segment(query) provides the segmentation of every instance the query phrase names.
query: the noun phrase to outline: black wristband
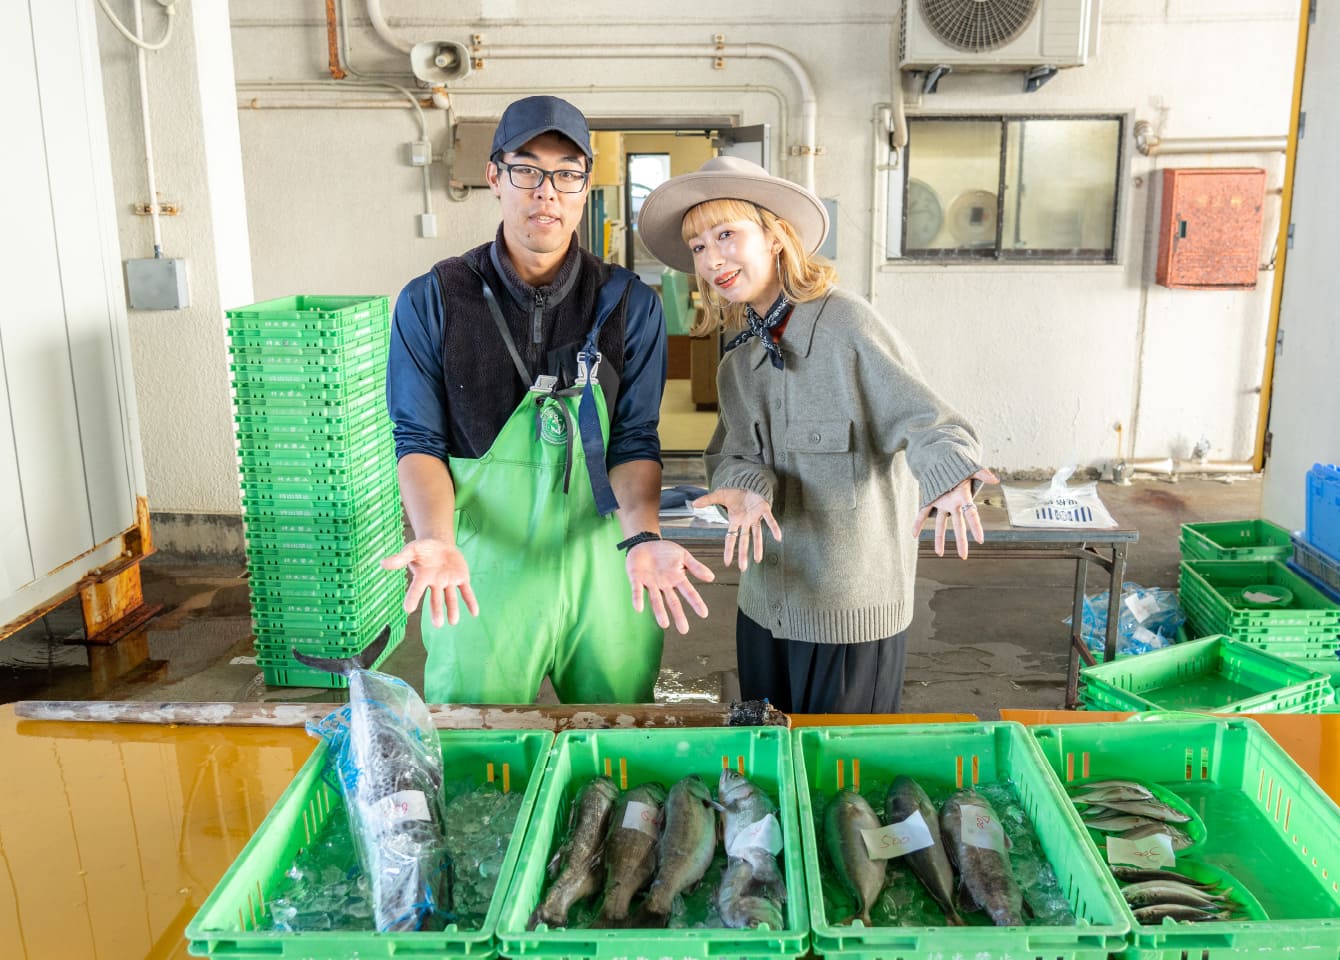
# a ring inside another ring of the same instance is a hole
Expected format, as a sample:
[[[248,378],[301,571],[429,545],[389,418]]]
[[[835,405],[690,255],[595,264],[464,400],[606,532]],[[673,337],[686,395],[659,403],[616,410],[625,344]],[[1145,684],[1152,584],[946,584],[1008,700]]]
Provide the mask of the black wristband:
[[[658,541],[663,538],[657,533],[649,531],[643,531],[632,536],[620,542],[616,545],[617,549],[626,551],[639,544],[645,542],[654,541]]]

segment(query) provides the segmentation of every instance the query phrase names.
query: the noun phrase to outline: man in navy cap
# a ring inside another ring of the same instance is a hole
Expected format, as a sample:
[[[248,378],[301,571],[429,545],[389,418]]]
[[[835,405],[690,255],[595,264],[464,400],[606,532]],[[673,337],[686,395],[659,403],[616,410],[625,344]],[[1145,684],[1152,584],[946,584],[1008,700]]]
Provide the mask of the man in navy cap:
[[[394,422],[400,491],[416,538],[382,566],[411,571],[405,607],[412,611],[426,595],[421,622],[426,649],[425,697],[429,702],[530,703],[546,675],[564,702],[651,702],[666,626],[688,631],[685,604],[703,617],[708,611],[688,576],[711,581],[713,573],[679,545],[659,539],[660,454],[657,427],[666,371],[665,329],[659,299],[626,268],[605,264],[580,247],[575,234],[585,208],[593,153],[586,118],[571,104],[554,96],[532,96],[510,104],[496,129],[486,176],[503,218],[494,240],[444,261],[406,286],[395,308],[387,382],[388,409]]]

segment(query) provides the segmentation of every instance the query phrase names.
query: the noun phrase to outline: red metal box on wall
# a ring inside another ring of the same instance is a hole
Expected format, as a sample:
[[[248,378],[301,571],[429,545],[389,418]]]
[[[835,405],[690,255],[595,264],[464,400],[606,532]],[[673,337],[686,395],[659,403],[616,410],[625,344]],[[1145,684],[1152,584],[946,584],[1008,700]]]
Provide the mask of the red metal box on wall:
[[[1156,279],[1160,285],[1173,288],[1212,289],[1250,289],[1256,286],[1259,269],[1266,171],[1258,168],[1176,168],[1163,170],[1161,217]]]

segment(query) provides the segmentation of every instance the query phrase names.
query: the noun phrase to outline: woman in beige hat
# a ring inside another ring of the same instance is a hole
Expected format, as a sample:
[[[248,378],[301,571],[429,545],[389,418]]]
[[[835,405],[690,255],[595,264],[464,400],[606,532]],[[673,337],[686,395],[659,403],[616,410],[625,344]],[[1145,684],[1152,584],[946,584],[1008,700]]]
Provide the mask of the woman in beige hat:
[[[980,464],[980,448],[974,430],[924,382],[908,349],[889,323],[863,300],[837,288],[834,268],[814,255],[829,230],[826,209],[814,194],[740,158],[716,157],[696,172],[671,179],[647,196],[637,226],[647,249],[670,267],[695,274],[708,310],[693,332],[699,336],[723,328],[730,339],[718,370],[720,421],[705,454],[711,491],[695,505],[722,505],[729,518],[723,558],[741,569],[737,621],[737,656],[743,698],[767,698],[784,711],[814,713],[880,713],[898,710],[905,662],[905,632],[911,620],[918,532],[934,512],[936,551],[942,555],[945,527],[952,521],[958,555],[967,557],[968,535],[982,543],[982,527],[973,503],[974,483],[996,481]]]

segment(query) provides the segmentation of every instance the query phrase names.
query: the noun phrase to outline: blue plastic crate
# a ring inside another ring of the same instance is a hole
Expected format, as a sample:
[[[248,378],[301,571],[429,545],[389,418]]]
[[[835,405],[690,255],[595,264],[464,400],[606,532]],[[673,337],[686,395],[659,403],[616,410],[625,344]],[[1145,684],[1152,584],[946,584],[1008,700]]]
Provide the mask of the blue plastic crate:
[[[1319,463],[1313,465],[1307,476],[1306,526],[1305,530],[1307,542],[1333,559],[1340,559],[1340,466]]]

